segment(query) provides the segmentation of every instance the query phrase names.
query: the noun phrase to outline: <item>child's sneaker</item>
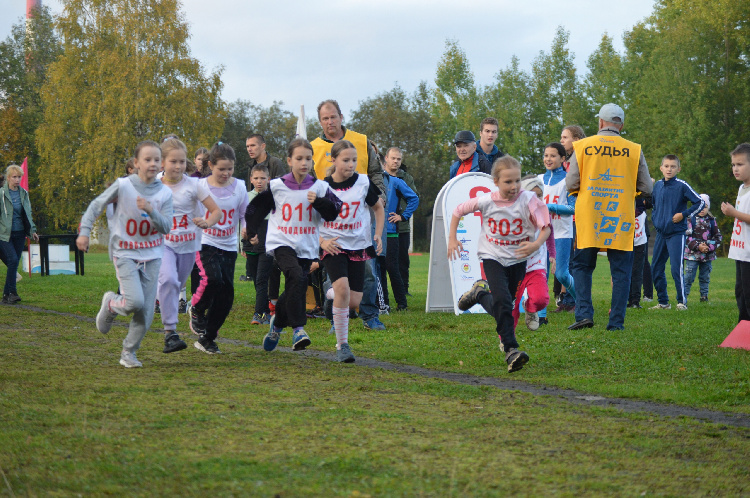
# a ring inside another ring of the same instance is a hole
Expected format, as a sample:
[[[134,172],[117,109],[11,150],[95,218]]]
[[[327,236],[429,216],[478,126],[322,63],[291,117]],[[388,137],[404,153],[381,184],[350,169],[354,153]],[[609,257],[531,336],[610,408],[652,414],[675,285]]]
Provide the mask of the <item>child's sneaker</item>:
[[[343,343],[337,351],[336,356],[337,361],[345,363],[351,363],[355,362],[355,358],[351,351],[350,347],[348,343]]]
[[[134,352],[130,352],[123,349],[119,363],[126,368],[136,368],[144,366],[137,358]]]
[[[265,351],[273,351],[276,347],[279,341],[281,332],[274,331],[275,314],[271,318],[269,325],[270,330],[268,334],[264,338],[263,343],[263,347]]]
[[[170,353],[179,351],[183,350],[187,348],[187,344],[181,339],[177,333],[173,332],[165,337],[163,353]]]
[[[704,295],[706,296],[701,296],[700,298],[700,302],[707,302],[709,301],[708,296],[709,295]]]
[[[155,308],[154,313],[156,314],[160,314],[160,305],[159,300],[156,300],[155,304]]]
[[[179,303],[178,312],[178,313],[183,314],[181,313],[186,313],[187,309],[187,301],[184,299],[180,299]]]
[[[262,314],[260,313],[254,313],[251,323],[253,325],[258,325],[262,323]]]
[[[682,303],[678,303],[676,307],[677,310],[681,311],[685,311],[688,309],[687,305]]]
[[[539,318],[537,312],[528,312],[528,310],[525,314],[525,321],[527,328],[531,331],[535,331],[539,329],[540,323]]]
[[[293,350],[296,351],[304,350],[308,346],[311,344],[311,341],[306,333],[303,329],[293,332]]]
[[[482,280],[480,279],[475,282],[469,291],[466,292],[459,298],[458,305],[459,310],[466,311],[478,303],[478,297],[481,292],[490,292],[489,286],[486,280]]]
[[[221,353],[218,347],[214,341],[207,339],[202,336],[199,340],[194,343],[195,348],[208,354],[219,354]]]
[[[110,310],[109,305],[111,301],[116,295],[114,292],[109,291],[104,294],[102,300],[101,307],[96,316],[96,324],[97,330],[103,334],[107,334],[110,330],[117,314],[111,311]]]
[[[247,281],[251,281],[253,280],[250,276],[244,275],[240,275],[239,280],[243,282]]]
[[[539,317],[539,325],[541,326],[550,324],[549,323],[547,317]]]
[[[527,353],[519,350],[515,348],[510,348],[506,353],[506,362],[508,366],[508,371],[509,373],[517,371],[523,368],[524,365],[529,361],[529,357]]]
[[[671,309],[671,304],[667,303],[669,304],[657,304],[657,305],[650,308],[648,309],[655,310],[666,310]]]
[[[199,336],[205,334],[205,329],[207,320],[204,313],[201,313],[193,307],[191,307],[189,315],[190,319],[190,328],[193,333]]]
[[[646,297],[644,296],[641,300],[644,302],[652,302],[653,300],[653,298]]]
[[[383,304],[379,309],[379,315],[389,315],[390,313],[390,306],[386,304]]]

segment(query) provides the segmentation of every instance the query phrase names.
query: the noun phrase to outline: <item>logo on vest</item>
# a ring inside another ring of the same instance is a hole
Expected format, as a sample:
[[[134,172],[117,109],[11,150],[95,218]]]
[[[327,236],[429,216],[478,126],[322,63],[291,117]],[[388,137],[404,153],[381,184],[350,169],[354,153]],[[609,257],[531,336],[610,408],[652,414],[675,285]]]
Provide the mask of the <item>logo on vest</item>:
[[[589,180],[594,181],[600,180],[603,181],[612,182],[614,178],[624,178],[624,176],[620,176],[614,175],[611,174],[609,169],[607,169],[604,173],[600,174],[600,176],[596,178],[593,178],[589,177]]]

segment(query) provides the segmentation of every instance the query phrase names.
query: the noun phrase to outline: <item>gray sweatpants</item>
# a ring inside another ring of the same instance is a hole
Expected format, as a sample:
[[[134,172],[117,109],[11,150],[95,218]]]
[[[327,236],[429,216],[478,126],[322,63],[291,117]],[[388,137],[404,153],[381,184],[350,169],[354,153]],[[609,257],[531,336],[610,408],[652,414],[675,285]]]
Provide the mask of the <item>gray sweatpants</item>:
[[[128,334],[123,341],[123,349],[132,352],[138,351],[141,342],[151,325],[153,320],[159,272],[161,264],[161,258],[148,261],[138,261],[128,258],[114,258],[116,273],[120,287],[120,293],[110,302],[110,309],[120,315],[126,316],[132,313]]]

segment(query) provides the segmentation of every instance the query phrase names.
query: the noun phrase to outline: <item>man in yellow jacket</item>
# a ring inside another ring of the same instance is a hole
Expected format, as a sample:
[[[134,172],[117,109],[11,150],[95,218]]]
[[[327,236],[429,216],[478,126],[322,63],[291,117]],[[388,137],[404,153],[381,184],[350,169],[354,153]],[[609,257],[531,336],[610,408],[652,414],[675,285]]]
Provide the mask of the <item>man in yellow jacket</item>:
[[[320,124],[323,130],[320,136],[311,141],[313,151],[314,171],[318,179],[324,180],[327,170],[332,164],[330,154],[331,149],[334,143],[343,139],[350,141],[355,147],[357,151],[357,173],[364,174],[381,190],[381,197],[384,203],[386,190],[383,178],[383,168],[377,153],[365,135],[347,129],[342,125],[343,117],[340,107],[336,100],[326,100],[320,103],[317,110]],[[365,281],[359,315],[366,329],[375,330],[385,330],[385,326],[378,318],[380,307],[378,301],[377,276],[380,272],[376,265],[376,260],[372,259],[367,262],[365,273]],[[385,256],[385,249],[381,255]]]
[[[592,275],[595,268],[599,251],[606,248],[613,283],[611,305],[607,330],[623,330],[633,261],[633,245],[635,221],[635,195],[640,194],[650,194],[653,186],[641,146],[620,136],[625,117],[623,109],[618,105],[610,103],[603,106],[597,116],[599,120],[598,134],[575,142],[566,179],[566,185],[569,192],[577,195],[575,211],[576,233],[576,245],[571,264],[571,273],[576,284],[575,323],[568,328],[574,330],[593,327],[594,310],[591,297]]]

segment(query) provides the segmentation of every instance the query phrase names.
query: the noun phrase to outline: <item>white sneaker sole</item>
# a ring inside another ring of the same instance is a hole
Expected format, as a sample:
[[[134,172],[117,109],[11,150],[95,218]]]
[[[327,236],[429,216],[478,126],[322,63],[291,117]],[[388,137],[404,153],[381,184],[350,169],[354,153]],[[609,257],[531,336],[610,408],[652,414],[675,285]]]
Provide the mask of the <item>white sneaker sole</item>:
[[[132,363],[128,362],[121,358],[119,362],[123,367],[128,368],[139,368],[143,366],[141,362],[136,363]]]

